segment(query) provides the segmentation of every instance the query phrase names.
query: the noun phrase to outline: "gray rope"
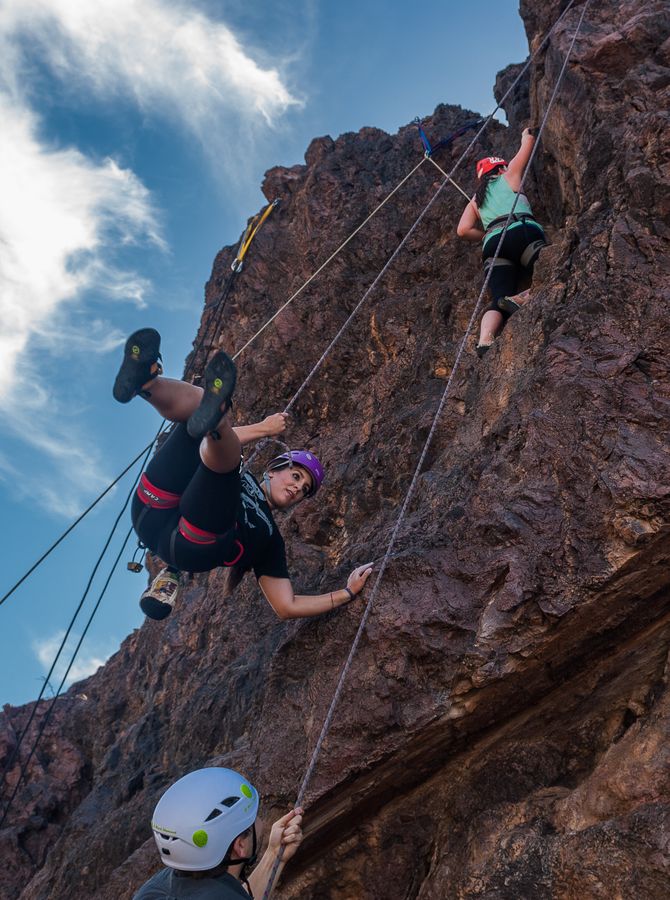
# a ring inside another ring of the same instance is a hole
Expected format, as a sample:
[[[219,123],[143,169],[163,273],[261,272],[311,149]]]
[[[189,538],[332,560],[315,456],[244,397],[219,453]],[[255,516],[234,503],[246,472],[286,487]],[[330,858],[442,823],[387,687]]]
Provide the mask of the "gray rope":
[[[400,512],[396,522],[376,580],[362,616],[348,656],[341,673],[329,708],[298,793],[295,806],[301,806],[323,745],[326,738],[349,671],[391,556],[397,535],[413,495],[422,467],[431,444],[468,338],[490,278],[490,268],[462,340],[421,454]],[[592,0],[586,0],[580,19],[539,129],[538,137],[521,179],[520,193],[546,123],[570,57],[587,8]],[[281,846],[269,877],[263,900],[267,900],[270,896],[283,853]],[[499,248],[512,218],[513,208],[509,215],[499,242]],[[556,27],[567,10],[567,8],[547,35],[546,40]]]
[[[376,214],[411,176],[423,165],[426,159],[422,159],[391,191],[366,218],[338,247],[280,307],[262,326],[235,354],[231,359],[236,360],[279,315],[316,277],[344,248],[353,238]]]

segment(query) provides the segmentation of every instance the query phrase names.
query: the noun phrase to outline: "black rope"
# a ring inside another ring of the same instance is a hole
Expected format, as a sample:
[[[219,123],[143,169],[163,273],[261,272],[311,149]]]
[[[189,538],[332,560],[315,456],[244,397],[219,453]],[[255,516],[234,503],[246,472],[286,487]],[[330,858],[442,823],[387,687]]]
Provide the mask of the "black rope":
[[[153,438],[151,443],[144,448],[86,509],[46,551],[42,555],[31,567],[0,599],[1,606],[16,590],[68,535],[93,509],[106,495],[132,468],[147,451],[151,449],[156,438]]]
[[[90,574],[86,587],[70,621],[41,689],[32,709],[27,723],[23,729],[12,752],[4,766],[0,780],[0,785],[5,783],[6,777],[18,755],[24,739],[36,714],[38,706],[43,697],[47,685],[50,680],[62,652],[90,590],[92,583],[105,555],[120,521],[133,495],[140,476],[138,474],[113,525],[102,550],[99,555]],[[146,449],[144,459],[140,470],[141,474],[149,458],[152,448],[162,429],[162,424],[152,444]],[[73,664],[79,645],[78,645],[68,667],[68,672]],[[28,757],[31,758],[36,748],[39,736]],[[97,611],[101,597],[95,607]]]
[[[53,710],[66,681],[77,654],[85,638],[91,624],[97,612],[119,562],[125,551],[128,542],[133,531],[132,526],[127,533],[122,545],[112,566],[96,603],[91,613],[56,692],[41,722],[37,735],[26,760],[21,767],[18,779],[0,820],[0,829],[2,828],[27,771],[29,765],[51,717]],[[36,701],[31,716],[22,736],[26,734],[28,728],[32,721],[34,713],[40,701]],[[128,500],[122,509],[124,513]]]

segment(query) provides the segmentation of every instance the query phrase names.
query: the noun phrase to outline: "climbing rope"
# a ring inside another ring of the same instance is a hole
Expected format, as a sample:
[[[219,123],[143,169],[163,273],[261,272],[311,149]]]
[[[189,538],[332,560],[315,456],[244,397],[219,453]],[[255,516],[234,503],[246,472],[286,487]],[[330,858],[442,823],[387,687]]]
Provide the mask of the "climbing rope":
[[[325,360],[332,349],[346,329],[355,315],[393,261],[432,205],[448,182],[455,183],[451,177],[493,117],[511,91],[516,85],[546,41],[554,29],[565,15],[573,4],[575,0],[571,0],[569,4],[537,49],[524,66],[508,90],[501,99],[496,108],[489,116],[454,166],[450,174],[443,173],[446,179],[436,192],[405,236],[395,250],[381,271],[375,279],[329,345],[315,365],[286,408],[287,413],[294,404],[299,396],[309,383],[318,369]],[[276,312],[236,353],[233,359],[237,359],[241,354],[271,323],[308,285],[339,253],[349,242],[364,226],[385,204],[396,191],[418,170],[425,160],[426,156],[401,181],[358,227],[336,250]],[[33,709],[34,713],[45,689],[57,660],[87,594],[90,587],[90,584],[100,562],[106,551],[117,524],[129,501],[134,490],[134,485],[115,524],[92,575],[82,600],[71,622],[60,649],[49,673],[44,683],[43,689]],[[111,488],[132,466],[142,454],[140,454],[136,460],[127,467],[124,471],[88,509],[52,546],[20,581],[4,596],[0,602],[4,602],[7,598],[49,554],[64,538],[99,501]],[[261,218],[260,222],[252,228],[251,232],[247,229],[241,243],[242,253],[242,259],[248,248],[250,243],[254,236],[269,214],[275,204],[271,204]],[[446,393],[451,383],[452,377],[459,360],[468,332],[466,332],[454,365],[443,399],[446,400]],[[379,575],[375,584],[371,598],[371,602],[376,595],[377,587],[381,579],[385,566],[386,560],[388,556],[388,552]],[[194,361],[207,333],[210,329],[206,329],[200,342],[198,347],[193,351],[192,360]],[[228,283],[224,292],[224,296],[220,302],[220,308],[226,298],[232,284],[232,279],[229,279]],[[17,787],[4,813],[1,824],[5,819],[18,788],[18,782]],[[43,727],[40,731],[31,751],[28,760],[31,759],[43,730]],[[153,446],[155,439],[146,447],[147,457]],[[478,307],[484,291],[488,283],[488,277],[477,304]],[[25,768],[22,768],[21,774],[19,778],[19,784],[25,773]],[[93,616],[99,605],[102,595],[101,595],[92,615]],[[233,274],[239,271],[241,267],[233,267]],[[394,541],[397,530],[397,525],[392,536],[392,541]],[[74,655],[67,670],[68,673],[74,661]],[[503,232],[503,236],[511,218],[511,212],[510,216]],[[413,486],[417,478],[414,478],[409,490],[413,490]],[[21,737],[22,740],[27,731],[27,726]],[[157,438],[162,428],[163,422],[155,438]],[[75,652],[75,657],[81,643],[80,641]],[[438,417],[441,412],[443,402],[438,411]],[[8,766],[3,773],[3,778],[8,770]],[[429,437],[432,439],[434,426]],[[241,262],[239,250],[237,259]],[[103,594],[106,589],[109,579],[103,590]],[[364,620],[367,621],[367,615],[364,613]],[[92,617],[86,628],[87,632]],[[424,451],[420,464],[425,456]],[[403,505],[403,516],[406,504]],[[311,775],[312,766],[308,773]],[[471,322],[474,321],[474,312]],[[116,566],[116,562],[112,571],[113,572]],[[18,745],[15,751],[18,752]],[[54,700],[58,698],[58,693]],[[32,721],[32,715],[29,723]],[[368,605],[371,606],[370,600]],[[61,689],[63,682],[59,688]]]
[[[442,174],[461,194],[465,199],[469,202],[471,198],[460,186],[456,181],[452,179],[433,158],[430,154],[426,153],[425,156]]]
[[[31,567],[0,599],[1,606],[68,535],[95,507],[111,490],[133,467],[144,455],[148,448],[144,447],[137,455],[126,467],[84,511],[80,515],[42,555]]]
[[[391,191],[366,218],[337,248],[276,311],[234,355],[231,359],[236,360],[266,329],[304,290],[339,254],[344,248],[358,233],[382,208],[390,199],[416,172],[423,164],[425,160],[423,158]]]
[[[490,278],[490,268],[456,354],[453,366],[436,411],[434,418],[393,530],[370,596],[367,602],[349,653],[342,670],[330,705],[297,795],[294,807],[301,807],[324,742],[327,736],[348,674],[375,601],[395,544],[397,536],[413,496],[422,468],[431,445],[468,339],[474,324]],[[586,0],[562,67],[538,131],[538,137],[523,174],[517,198],[521,193],[538,145],[570,58],[587,9],[592,0]],[[281,846],[269,877],[263,900],[270,897],[283,854]],[[499,249],[513,216],[513,207],[509,214],[498,244]],[[559,18],[549,33],[558,25]]]
[[[0,830],[2,828],[27,771],[29,765],[50,719],[56,703],[69,675],[71,668],[104,596],[114,573],[124,553],[133,531],[132,526],[127,534],[112,566],[96,603],[91,613],[75,648],[71,659],[62,677],[57,690],[40,723],[39,729],[30,751],[20,770],[19,776],[13,790],[0,819]],[[36,701],[27,724],[23,731],[12,757],[10,764],[3,772],[3,778],[13,762],[23,737],[27,732],[38,706],[38,701]],[[125,502],[122,512],[124,512],[128,501]]]
[[[120,522],[136,489],[141,474],[148,460],[155,442],[161,432],[162,425],[154,440],[146,450],[140,471],[129,491],[104,545],[92,569],[85,589],[68,625],[38,696],[33,705],[29,718],[17,740],[16,744],[5,762],[0,779],[0,785],[4,784],[7,776],[19,754],[20,749],[35,716],[48,684],[90,590],[94,579]],[[56,701],[77,655],[84,637],[98,609],[112,574],[116,567],[116,562],[105,584],[82,635],[72,655],[64,676],[51,704]],[[28,764],[36,749],[44,729],[41,728],[33,744],[27,759],[22,765],[17,785],[4,811],[0,825],[4,822],[26,770]],[[128,540],[128,535],[124,542],[122,550],[124,549]]]

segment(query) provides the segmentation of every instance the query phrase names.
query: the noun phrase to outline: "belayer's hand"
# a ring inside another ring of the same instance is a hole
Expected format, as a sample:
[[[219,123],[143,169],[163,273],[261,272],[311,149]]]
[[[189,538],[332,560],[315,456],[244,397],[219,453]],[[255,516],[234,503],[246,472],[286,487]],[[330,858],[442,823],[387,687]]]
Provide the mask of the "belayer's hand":
[[[294,855],[303,839],[302,825],[303,809],[298,807],[276,821],[272,827],[268,844],[268,848],[276,857],[280,847],[284,846],[283,859],[285,863]]]
[[[283,412],[279,412],[269,416],[263,420],[262,425],[265,430],[268,437],[277,436],[285,432],[287,426],[288,414]]]
[[[373,563],[366,563],[356,568],[350,575],[347,582],[347,587],[356,595],[362,591],[373,569]]]

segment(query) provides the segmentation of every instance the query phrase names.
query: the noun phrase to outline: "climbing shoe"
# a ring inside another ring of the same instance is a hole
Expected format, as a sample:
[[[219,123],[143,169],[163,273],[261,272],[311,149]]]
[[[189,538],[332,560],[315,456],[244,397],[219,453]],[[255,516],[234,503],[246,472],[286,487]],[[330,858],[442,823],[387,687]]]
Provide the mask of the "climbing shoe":
[[[498,304],[499,308],[511,314],[515,313],[520,309],[522,305],[516,302],[513,298],[509,297],[503,297],[498,300]]]
[[[475,349],[478,357],[481,359],[491,347],[493,344],[478,344]]]
[[[155,620],[162,620],[170,614],[180,594],[181,581],[179,572],[165,568],[155,577],[151,585],[142,595],[140,601],[140,607],[146,616]]]
[[[136,331],[128,338],[124,350],[124,357],[113,387],[113,396],[119,403],[127,403],[136,395],[142,393],[142,386],[162,373],[160,349],[160,335],[156,330],[148,328]]]
[[[214,430],[224,414],[231,407],[231,399],[236,385],[236,368],[231,358],[223,351],[219,351],[207,364],[204,374],[204,392],[200,405],[190,417],[187,424],[188,434],[195,439],[202,439],[205,435]]]

